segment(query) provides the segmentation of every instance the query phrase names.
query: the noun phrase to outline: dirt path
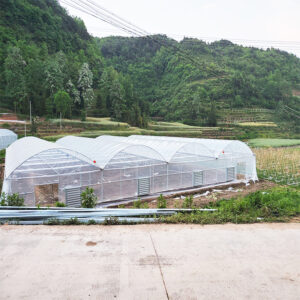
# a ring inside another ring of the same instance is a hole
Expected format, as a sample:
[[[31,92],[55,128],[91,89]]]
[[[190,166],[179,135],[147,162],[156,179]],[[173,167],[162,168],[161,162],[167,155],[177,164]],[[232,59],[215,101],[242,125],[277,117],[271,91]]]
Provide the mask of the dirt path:
[[[300,291],[300,224],[286,224],[220,225],[201,226],[197,225],[147,225],[125,226],[0,226],[0,299],[166,299],[299,299]]]

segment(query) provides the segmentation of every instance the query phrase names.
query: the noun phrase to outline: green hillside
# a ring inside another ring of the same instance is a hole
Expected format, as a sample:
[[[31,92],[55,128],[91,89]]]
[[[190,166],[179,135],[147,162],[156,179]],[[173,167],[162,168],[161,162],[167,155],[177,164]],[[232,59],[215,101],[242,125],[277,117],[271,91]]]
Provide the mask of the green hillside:
[[[51,118],[75,118],[85,120],[86,116],[95,117],[109,117],[116,121],[125,122],[133,126],[146,127],[150,116],[154,121],[177,121],[192,125],[213,127],[229,123],[256,122],[272,122],[286,124],[288,128],[300,132],[298,113],[300,98],[300,59],[286,52],[273,49],[264,50],[235,45],[229,41],[223,40],[209,44],[197,39],[186,38],[179,42],[162,35],[139,38],[113,37],[98,39],[89,35],[82,20],[70,17],[56,0],[5,0],[0,2],[0,108],[12,110],[25,115],[29,115],[29,102],[31,102],[33,115]]]
[[[0,2],[0,107],[14,110],[18,113],[29,115],[29,102],[31,102],[33,115],[54,118],[61,115],[68,118],[81,117],[84,121],[87,111],[97,116],[108,116],[119,120],[123,120],[135,126],[145,126],[147,122],[146,117],[148,107],[135,93],[132,83],[129,78],[120,74],[111,67],[107,67],[94,38],[89,35],[82,20],[70,17],[56,0],[5,0]]]
[[[300,77],[300,59],[293,55],[283,51],[273,49],[263,50],[235,45],[229,41],[223,40],[209,44],[200,40],[186,38],[179,43],[164,36],[153,36],[160,44],[150,39],[142,38],[110,37],[98,40],[102,53],[108,64],[112,65],[117,70],[125,74],[129,74],[139,94],[145,99],[151,103],[151,116],[159,116],[169,120],[184,120],[190,123],[200,124],[205,123],[212,109],[219,111],[224,109],[251,108],[278,109],[282,103],[293,108],[299,107],[299,98],[292,95],[292,89],[299,89]],[[184,52],[176,52],[173,45]],[[209,103],[214,103],[214,107]]]

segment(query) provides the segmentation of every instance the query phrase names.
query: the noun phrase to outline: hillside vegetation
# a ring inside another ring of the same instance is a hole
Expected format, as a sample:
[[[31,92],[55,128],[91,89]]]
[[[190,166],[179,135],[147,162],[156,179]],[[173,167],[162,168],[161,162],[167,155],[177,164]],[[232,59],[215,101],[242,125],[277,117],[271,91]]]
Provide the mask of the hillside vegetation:
[[[229,41],[223,40],[209,44],[197,39],[186,38],[179,42],[162,35],[138,38],[112,37],[99,39],[89,35],[82,20],[69,16],[56,0],[5,0],[0,2],[0,107],[12,110],[25,115],[29,115],[29,102],[31,102],[33,115],[51,118],[74,118],[86,120],[86,115],[93,117],[109,117],[116,121],[128,123],[132,126],[147,128],[149,116],[156,121],[179,121],[190,125],[214,127],[218,124],[232,123],[231,118],[248,122],[245,126],[251,127],[253,122],[261,122],[259,126],[270,127],[271,122],[287,122],[288,128],[299,132],[300,128],[298,115],[300,98],[300,59],[286,52],[273,49],[264,50],[235,45]]]
[[[130,76],[139,94],[151,104],[151,114],[155,117],[159,116],[169,120],[182,120],[192,124],[213,123],[213,113],[220,113],[223,109],[236,108],[251,108],[278,109],[277,117],[285,119],[295,119],[291,113],[281,113],[281,106],[287,105],[292,108],[297,109],[300,99],[293,95],[293,89],[299,89],[300,77],[300,59],[295,56],[283,51],[273,49],[263,50],[235,45],[229,41],[223,40],[209,44],[197,39],[184,38],[180,43],[170,39],[165,36],[153,36],[161,43],[155,43],[152,39],[142,38],[110,37],[98,40],[102,53],[108,64],[112,65],[118,71]],[[174,45],[182,50],[185,54],[178,53],[169,45]]]
[[[147,123],[146,119],[147,107],[135,93],[132,83],[129,78],[120,74],[111,67],[107,67],[94,38],[89,35],[82,20],[70,17],[56,0],[5,0],[0,2],[0,107],[10,109],[23,114],[29,115],[29,101],[31,101],[33,115],[40,116],[55,117],[61,115],[69,118],[80,117],[85,121],[87,109],[101,116],[111,117],[120,121],[125,121],[143,128]]]

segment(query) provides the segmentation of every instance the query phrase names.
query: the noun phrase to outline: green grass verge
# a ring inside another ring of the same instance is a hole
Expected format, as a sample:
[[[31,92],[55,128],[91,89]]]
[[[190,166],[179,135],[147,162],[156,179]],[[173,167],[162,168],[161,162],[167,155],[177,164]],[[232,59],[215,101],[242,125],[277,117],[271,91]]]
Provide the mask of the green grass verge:
[[[254,147],[276,147],[293,146],[300,145],[300,139],[273,139],[263,138],[259,138],[257,139],[250,139],[248,142],[249,146]]]
[[[290,220],[291,218],[300,214],[300,192],[299,187],[291,189],[280,187],[265,191],[258,191],[243,198],[225,200],[221,200],[214,203],[210,203],[206,208],[214,208],[218,210],[214,212],[202,212],[196,211],[190,214],[183,213],[161,218],[161,222],[166,223],[185,223],[208,224],[239,223],[273,222],[285,222]]]

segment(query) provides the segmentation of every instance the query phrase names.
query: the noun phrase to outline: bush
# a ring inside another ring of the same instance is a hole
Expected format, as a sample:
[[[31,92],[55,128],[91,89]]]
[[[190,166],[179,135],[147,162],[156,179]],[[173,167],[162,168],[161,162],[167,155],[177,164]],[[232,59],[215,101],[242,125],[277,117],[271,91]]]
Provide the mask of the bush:
[[[149,207],[148,203],[146,202],[144,202],[141,206],[142,209],[148,209]]]
[[[8,195],[4,193],[2,193],[0,199],[0,205],[3,206],[24,206],[24,198],[20,197],[18,193],[13,193],[15,194]]]
[[[167,202],[165,198],[164,198],[162,194],[161,193],[157,200],[157,208],[166,208],[167,206]]]
[[[81,194],[81,206],[84,208],[94,208],[96,206],[97,202],[97,198],[95,194],[94,195],[94,190],[91,188],[87,187]]]
[[[57,201],[55,204],[56,207],[66,207],[65,203]]]
[[[141,201],[141,199],[137,199],[139,200],[133,201],[133,207],[137,209],[140,209],[142,204]]]
[[[186,198],[184,199],[182,207],[185,208],[192,208],[193,204],[193,195],[189,195],[191,196],[184,197]]]
[[[6,194],[4,193],[2,193],[0,197],[0,206],[6,206],[7,205],[6,202]]]

